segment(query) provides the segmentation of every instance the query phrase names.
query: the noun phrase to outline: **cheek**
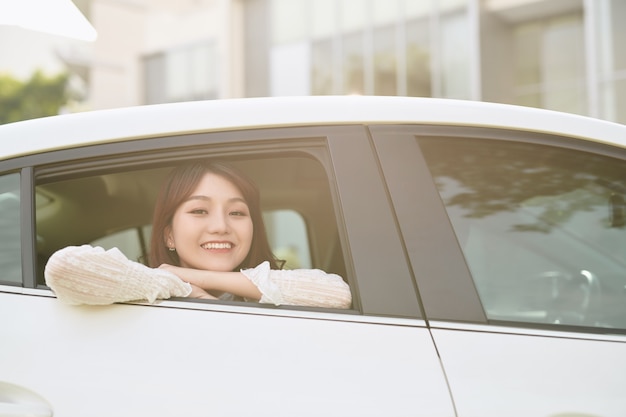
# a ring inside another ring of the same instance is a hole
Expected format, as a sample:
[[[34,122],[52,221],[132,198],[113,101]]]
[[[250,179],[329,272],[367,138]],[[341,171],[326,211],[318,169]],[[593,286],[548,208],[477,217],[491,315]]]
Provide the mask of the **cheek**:
[[[178,240],[180,244],[190,233],[194,228],[187,222],[179,216],[175,216],[172,220],[171,226],[171,230],[170,234],[173,238],[174,241]]]
[[[243,240],[245,241],[248,248],[251,246],[254,230],[253,224],[251,220],[242,225],[242,227],[240,231],[242,239]]]

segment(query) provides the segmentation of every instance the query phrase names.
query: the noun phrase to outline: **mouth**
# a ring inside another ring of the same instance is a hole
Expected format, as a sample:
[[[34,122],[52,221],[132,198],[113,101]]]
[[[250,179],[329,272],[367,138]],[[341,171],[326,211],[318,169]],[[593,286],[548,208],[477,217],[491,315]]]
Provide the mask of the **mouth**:
[[[200,246],[204,249],[210,250],[213,249],[213,250],[220,249],[231,249],[234,245],[230,242],[209,242],[204,244]]]

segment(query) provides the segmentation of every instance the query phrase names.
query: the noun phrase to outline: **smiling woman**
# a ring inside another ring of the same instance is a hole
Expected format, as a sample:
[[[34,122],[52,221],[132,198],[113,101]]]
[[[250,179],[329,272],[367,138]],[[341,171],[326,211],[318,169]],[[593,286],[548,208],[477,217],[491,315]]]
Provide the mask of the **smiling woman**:
[[[351,290],[341,277],[318,269],[278,270],[278,262],[270,248],[260,208],[260,196],[255,184],[231,166],[205,161],[200,161],[183,165],[173,170],[164,183],[155,205],[151,243],[150,268],[127,259],[117,250],[106,251],[86,246],[64,248],[52,255],[46,266],[45,273],[46,282],[56,293],[59,299],[74,304],[106,304],[127,301],[187,296],[197,298],[256,301],[278,305],[297,305],[348,309],[351,305]]]

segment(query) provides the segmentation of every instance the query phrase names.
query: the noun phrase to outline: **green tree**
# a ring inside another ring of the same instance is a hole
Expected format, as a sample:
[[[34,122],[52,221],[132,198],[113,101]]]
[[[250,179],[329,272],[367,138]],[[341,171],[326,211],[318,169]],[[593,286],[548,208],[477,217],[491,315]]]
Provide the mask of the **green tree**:
[[[0,75],[0,124],[42,117],[57,115],[61,107],[67,103],[70,97],[68,87],[68,76],[65,72],[54,76],[46,76],[37,70],[27,81],[21,81],[9,75]]]

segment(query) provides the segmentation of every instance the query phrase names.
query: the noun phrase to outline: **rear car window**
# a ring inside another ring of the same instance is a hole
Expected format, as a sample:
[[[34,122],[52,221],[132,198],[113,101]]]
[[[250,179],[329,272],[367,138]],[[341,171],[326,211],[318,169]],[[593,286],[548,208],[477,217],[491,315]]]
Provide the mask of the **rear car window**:
[[[616,328],[626,329],[626,163],[622,160],[584,152],[541,145],[485,140],[420,138],[420,145],[457,236],[489,320]]]

